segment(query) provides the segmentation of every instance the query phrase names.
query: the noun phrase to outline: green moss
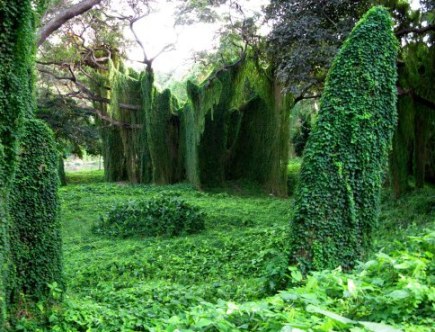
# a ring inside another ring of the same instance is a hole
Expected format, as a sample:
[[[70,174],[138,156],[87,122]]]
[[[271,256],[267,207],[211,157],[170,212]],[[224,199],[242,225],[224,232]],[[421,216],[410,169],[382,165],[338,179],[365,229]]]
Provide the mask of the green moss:
[[[415,106],[411,96],[401,96],[398,101],[398,124],[393,139],[393,149],[390,158],[390,169],[392,186],[396,197],[400,196],[404,193],[410,190],[410,177],[413,173],[413,155],[415,140],[414,134],[415,130]]]
[[[245,59],[224,69],[215,72],[199,87],[189,81],[187,86],[189,102],[184,111],[184,119],[186,134],[186,167],[189,180],[198,187],[222,185],[225,180],[249,179],[261,184],[270,193],[286,196],[286,167],[288,156],[288,122],[289,98],[282,96],[279,86],[268,78],[268,73],[254,64],[252,60]]]
[[[403,60],[399,68],[399,84],[405,92],[410,91],[407,95],[403,96],[399,99],[399,126],[395,136],[391,161],[391,171],[393,188],[397,197],[410,188],[407,179],[414,176],[416,187],[422,187],[427,180],[434,182],[435,167],[431,156],[435,155],[435,146],[432,141],[435,134],[435,117],[433,108],[435,85],[433,78],[435,74],[435,48],[423,42],[407,44],[403,49],[401,55]]]
[[[10,198],[11,225],[10,229],[12,248],[12,257],[15,269],[15,279],[10,292],[14,306],[19,306],[22,301],[22,296],[35,302],[42,298],[46,298],[49,293],[48,285],[57,282],[60,286],[62,282],[62,267],[61,234],[60,222],[58,217],[59,207],[57,192],[59,183],[58,174],[58,168],[59,154],[51,131],[41,120],[26,120],[24,134],[20,143],[19,163]]]
[[[372,231],[376,224],[379,210],[379,194],[386,165],[388,153],[397,119],[396,108],[396,62],[398,43],[392,32],[392,22],[387,10],[380,7],[374,7],[361,19],[341,48],[330,69],[323,94],[317,123],[310,136],[304,155],[296,198],[291,234],[291,262],[298,264],[303,271],[314,269],[335,268],[340,265],[345,269],[352,268],[357,260],[363,259],[370,247]]]
[[[155,91],[151,109],[147,109],[147,131],[149,139],[149,145],[152,164],[153,182],[157,184],[168,184],[180,181],[184,178],[184,167],[180,152],[180,143],[181,137],[179,115],[178,108],[179,110],[178,102],[176,98],[172,96],[170,90],[165,90],[162,92]]]
[[[67,185],[66,172],[65,174],[64,160],[63,153],[59,153],[58,160],[58,175],[60,183],[63,186]]]
[[[121,139],[119,144],[123,144],[123,149],[119,148],[118,154],[115,158],[123,159],[125,163],[126,177],[130,183],[149,183],[151,180],[151,164],[146,130],[145,127],[145,109],[132,110],[121,108],[120,103],[135,105],[141,105],[143,92],[142,87],[143,77],[131,70],[124,70],[122,67],[118,68],[113,67],[111,71],[110,84],[111,82],[111,96],[110,113],[112,117],[125,125],[118,128]]]

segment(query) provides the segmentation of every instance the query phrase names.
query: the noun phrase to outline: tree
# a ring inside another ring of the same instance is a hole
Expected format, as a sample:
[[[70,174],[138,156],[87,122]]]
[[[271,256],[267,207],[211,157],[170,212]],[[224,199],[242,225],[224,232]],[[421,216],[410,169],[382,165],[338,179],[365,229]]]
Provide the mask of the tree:
[[[6,290],[10,286],[11,259],[9,235],[9,227],[10,221],[8,205],[10,192],[17,164],[18,140],[21,132],[23,117],[31,113],[33,108],[32,91],[32,85],[33,81],[31,76],[33,56],[33,15],[32,4],[30,0],[13,1],[7,0],[0,3],[0,16],[2,23],[0,27],[0,137],[0,263],[1,270],[0,283],[0,329],[4,330],[7,319],[8,296]]]
[[[7,327],[9,300],[9,290],[15,286],[14,279],[14,268],[10,247],[9,229],[11,224],[9,205],[10,196],[17,166],[18,149],[22,132],[24,118],[31,119],[35,106],[33,95],[33,84],[34,48],[35,17],[39,18],[46,8],[49,1],[41,0],[5,0],[0,3],[0,16],[2,24],[0,26],[0,140],[0,265],[1,269],[0,282],[0,329],[4,331]]]
[[[19,163],[14,180],[9,204],[11,217],[10,232],[12,259],[15,271],[10,289],[11,305],[16,312],[26,309],[17,307],[23,303],[35,302],[49,297],[49,285],[55,282],[60,286],[62,282],[62,269],[61,228],[58,216],[59,208],[57,193],[59,181],[57,173],[58,167],[58,152],[53,134],[44,122],[34,119],[26,119],[20,144]]]
[[[357,260],[362,259],[370,247],[372,231],[376,224],[379,208],[379,195],[392,137],[397,118],[396,111],[396,81],[397,77],[396,66],[398,43],[392,32],[392,22],[387,10],[381,7],[374,7],[360,20],[344,43],[334,61],[328,74],[316,125],[311,134],[305,150],[291,231],[291,262],[298,264],[304,273],[312,269],[334,268],[341,266],[346,269],[352,268]]]

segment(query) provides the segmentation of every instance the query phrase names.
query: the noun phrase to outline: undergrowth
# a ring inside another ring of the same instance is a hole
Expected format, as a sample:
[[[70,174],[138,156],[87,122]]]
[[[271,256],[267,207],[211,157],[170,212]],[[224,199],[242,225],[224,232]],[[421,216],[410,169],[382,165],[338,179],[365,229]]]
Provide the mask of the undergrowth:
[[[305,278],[294,268],[287,269],[288,229],[293,199],[284,200],[251,192],[247,195],[236,195],[233,187],[207,192],[199,192],[184,184],[169,186],[139,186],[99,183],[100,173],[70,173],[70,185],[61,189],[66,285],[64,305],[48,313],[49,321],[36,323],[36,319],[22,318],[16,331],[283,331],[430,331],[435,322],[433,318],[435,295],[434,260],[435,188],[426,188],[393,202],[385,192],[381,220],[375,240],[375,251],[368,262],[360,263],[352,273],[344,273],[339,269],[314,273]],[[205,211],[205,230],[197,234],[172,238],[149,238],[113,239],[93,234],[91,229],[99,216],[122,202],[145,199],[167,193],[179,195],[187,202]],[[280,291],[283,278],[290,282],[286,288]]]
[[[188,203],[177,194],[166,193],[168,194],[156,196],[146,200],[134,201],[129,201],[115,206],[108,212],[107,216],[100,216],[100,219],[93,228],[94,233],[100,235],[105,235],[124,238],[142,236],[164,236],[171,237],[198,233],[204,229],[204,214],[199,208]]]

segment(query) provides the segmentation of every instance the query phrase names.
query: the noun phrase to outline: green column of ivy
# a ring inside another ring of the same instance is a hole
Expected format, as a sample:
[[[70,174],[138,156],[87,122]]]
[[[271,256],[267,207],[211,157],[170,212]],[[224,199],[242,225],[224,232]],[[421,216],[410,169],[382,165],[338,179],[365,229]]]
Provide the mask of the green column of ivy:
[[[8,233],[9,222],[8,203],[9,193],[16,166],[17,147],[23,115],[28,112],[33,101],[31,92],[32,88],[33,40],[34,27],[33,20],[33,14],[30,0],[2,0],[0,4],[0,136],[0,271],[0,330],[2,330],[7,316],[7,308],[6,285],[10,283],[10,259]]]
[[[23,295],[32,300],[36,301],[47,296],[49,291],[48,284],[55,282],[62,285],[62,270],[61,229],[58,214],[59,208],[57,192],[59,184],[58,173],[58,151],[52,132],[44,122],[34,119],[26,119],[24,127],[24,132],[20,143],[19,162],[11,193],[10,202],[11,225],[10,233],[12,260],[15,266],[15,279],[11,288],[12,304],[18,305],[22,302],[19,297]]]
[[[291,263],[296,263],[304,271],[312,269],[334,268],[340,265],[345,269],[352,268],[356,261],[364,257],[371,243],[371,235],[377,220],[379,208],[379,196],[393,133],[397,122],[396,107],[396,84],[397,76],[396,63],[398,44],[392,30],[392,22],[388,11],[381,7],[374,7],[365,14],[344,43],[335,59],[329,72],[323,94],[317,123],[309,139],[304,155],[291,232]]]
[[[177,99],[171,94],[170,90],[167,89],[161,92],[155,91],[151,109],[147,109],[147,129],[150,151],[153,167],[153,182],[157,184],[168,184],[182,180],[180,177],[182,173],[180,170],[179,151],[179,144],[180,146],[178,103]]]

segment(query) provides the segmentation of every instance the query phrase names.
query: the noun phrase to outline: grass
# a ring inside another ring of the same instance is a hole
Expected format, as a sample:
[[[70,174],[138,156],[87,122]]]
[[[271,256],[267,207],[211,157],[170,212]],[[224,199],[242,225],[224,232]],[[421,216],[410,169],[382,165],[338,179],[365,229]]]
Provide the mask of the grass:
[[[399,282],[391,276],[390,269],[381,268],[379,274],[372,277],[364,265],[351,276],[338,271],[325,271],[303,279],[296,271],[287,269],[287,236],[293,201],[265,195],[251,187],[245,192],[236,184],[208,192],[199,192],[186,184],[167,186],[146,186],[104,183],[102,171],[69,173],[69,185],[61,189],[66,291],[63,307],[51,309],[49,328],[38,328],[23,320],[17,330],[42,331],[289,331],[293,328],[316,331],[345,330],[360,331],[369,330],[358,322],[350,322],[330,314],[329,310],[354,319],[381,321],[412,331],[429,331],[433,321],[423,315],[405,322],[381,306],[383,299],[392,307],[395,303],[382,290],[393,292],[401,287]],[[191,204],[199,207],[207,214],[205,230],[198,234],[174,238],[159,237],[155,238],[113,239],[92,234],[91,227],[112,207],[120,203],[170,193],[180,195]],[[406,248],[409,235],[422,237],[434,228],[435,202],[435,189],[426,188],[393,202],[385,193],[380,227],[375,240],[375,248],[389,253]],[[433,262],[412,245],[412,253],[396,258],[428,265],[417,274],[413,273],[411,279],[425,287],[432,287],[432,295],[435,281],[426,279]],[[349,279],[362,289],[363,285],[372,283],[375,277],[386,281],[382,287],[361,291],[361,298],[344,297]],[[284,273],[293,281],[290,288],[275,296]],[[412,297],[409,307],[426,308],[427,297],[421,297],[418,301]],[[386,262],[373,253],[374,266],[380,266]],[[370,311],[371,306],[388,315],[384,317]],[[407,317],[401,311],[399,316]]]

